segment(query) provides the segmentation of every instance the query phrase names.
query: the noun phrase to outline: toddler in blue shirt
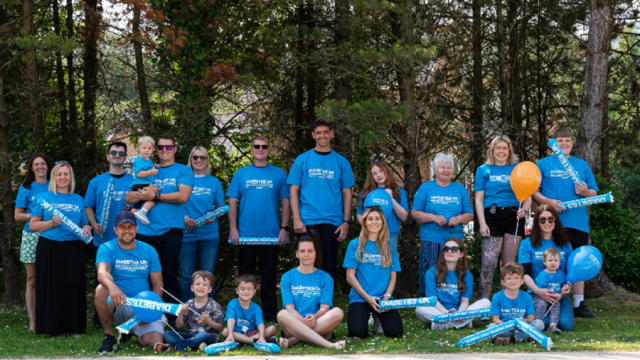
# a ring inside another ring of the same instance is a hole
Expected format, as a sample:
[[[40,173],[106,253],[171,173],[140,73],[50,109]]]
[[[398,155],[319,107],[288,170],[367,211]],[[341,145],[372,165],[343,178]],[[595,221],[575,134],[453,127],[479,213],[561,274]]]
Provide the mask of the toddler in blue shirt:
[[[134,179],[131,185],[131,190],[136,191],[145,188],[154,183],[154,177],[158,172],[151,158],[155,146],[155,142],[153,138],[149,136],[142,136],[137,143],[137,149],[140,155],[133,161],[133,167]],[[156,203],[153,201],[147,201],[142,204],[142,202],[135,203],[133,208],[140,209],[134,213],[136,218],[146,225],[149,225],[150,221],[146,215],[153,207]]]
[[[560,306],[559,302],[562,297],[563,290],[570,291],[571,287],[567,282],[564,272],[559,269],[561,261],[561,255],[559,251],[554,248],[549,248],[543,252],[543,263],[547,268],[540,272],[535,281],[538,288],[551,290],[551,295],[557,300],[557,304],[549,304],[537,295],[533,296],[534,305],[536,314],[535,318],[542,321],[545,319],[547,312],[549,312],[549,324],[547,331],[554,333],[559,333],[563,332],[557,327],[560,316]]]

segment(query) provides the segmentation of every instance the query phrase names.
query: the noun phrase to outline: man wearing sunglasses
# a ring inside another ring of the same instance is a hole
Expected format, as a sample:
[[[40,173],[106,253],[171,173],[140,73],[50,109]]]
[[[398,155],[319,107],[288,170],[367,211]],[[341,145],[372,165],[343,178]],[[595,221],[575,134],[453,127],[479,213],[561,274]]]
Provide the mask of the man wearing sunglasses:
[[[94,237],[92,242],[94,246],[94,255],[101,244],[116,238],[114,227],[114,222],[117,214],[123,210],[124,206],[125,197],[133,180],[132,176],[124,171],[124,166],[127,156],[127,145],[121,141],[116,141],[109,144],[106,157],[109,164],[109,171],[102,174],[92,179],[89,184],[85,196],[85,209],[88,220],[97,236]],[[107,188],[111,179],[114,179],[114,188],[107,222],[104,228],[98,221],[101,217],[104,210],[102,207],[103,201],[107,193]],[[94,308],[93,324],[94,322],[94,329],[98,329],[102,328],[99,316]]]
[[[288,225],[290,217],[289,187],[285,171],[268,163],[268,157],[270,153],[269,139],[263,136],[257,136],[253,139],[251,150],[254,160],[253,164],[239,169],[234,175],[226,193],[230,209],[228,213],[230,225],[230,237],[234,245],[238,245],[239,237],[278,237],[280,246],[285,245],[288,237]],[[239,274],[253,274],[256,267],[256,258],[259,257],[259,264],[261,275],[261,292],[262,310],[266,321],[277,323],[276,273],[278,261],[278,245],[267,246],[259,245],[243,245],[238,247],[238,264]],[[240,201],[240,215],[238,220],[237,213],[237,206]],[[281,219],[278,215],[281,208]]]
[[[178,278],[179,272],[179,256],[182,246],[184,222],[186,203],[191,195],[195,180],[192,169],[186,166],[175,162],[176,146],[174,134],[166,133],[158,137],[156,148],[159,162],[158,172],[155,176],[154,184],[136,191],[129,191],[126,197],[128,203],[136,203],[140,201],[155,201],[156,205],[146,214],[151,224],[146,225],[139,221],[136,239],[144,242],[154,247],[158,254],[162,268],[162,275],[165,289],[178,299],[182,297]],[[167,316],[171,325],[175,320],[175,316]],[[165,297],[165,302],[176,302],[170,297]]]
[[[540,160],[536,164],[540,170],[542,177],[542,181],[539,189],[533,196],[533,200],[540,204],[546,204],[554,208],[559,213],[559,217],[570,237],[573,250],[589,244],[589,220],[586,207],[563,210],[558,204],[563,202],[596,196],[599,189],[592,171],[588,164],[583,160],[571,155],[571,151],[573,147],[572,132],[567,129],[559,129],[553,135],[562,151],[584,184],[575,183],[567,173],[558,159],[553,154]],[[578,282],[573,286],[574,300],[574,317],[594,318],[584,302],[584,282]]]
[[[331,149],[330,141],[333,134],[330,124],[323,120],[319,119],[311,127],[312,135],[316,143],[315,148],[304,153],[296,158],[289,174],[287,182],[291,185],[291,206],[294,223],[294,230],[300,236],[312,228],[318,231],[322,240],[323,263],[322,269],[335,279],[339,244],[347,237],[351,216],[352,188],[355,184],[352,169],[348,160]]]

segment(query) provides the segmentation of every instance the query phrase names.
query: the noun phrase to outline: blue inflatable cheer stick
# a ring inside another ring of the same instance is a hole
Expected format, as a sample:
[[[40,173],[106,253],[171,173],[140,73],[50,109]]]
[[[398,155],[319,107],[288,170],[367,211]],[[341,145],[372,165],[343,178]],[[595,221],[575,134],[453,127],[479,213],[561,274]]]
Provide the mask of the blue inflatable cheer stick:
[[[387,300],[379,301],[380,307],[380,311],[394,309],[409,308],[413,308],[421,306],[427,306],[432,307],[437,304],[437,297],[424,297],[422,298],[415,298],[395,300]]]
[[[229,351],[234,349],[238,346],[238,342],[233,342],[227,341],[225,342],[212,344],[207,346],[204,351],[207,354],[211,355]]]
[[[466,337],[458,341],[457,346],[460,347],[468,347],[472,345],[497,335],[515,328],[517,324],[516,320],[512,320],[502,324],[498,326],[487,329]]]
[[[279,353],[281,352],[281,348],[276,344],[272,343],[254,343],[253,345],[257,350],[273,353]]]

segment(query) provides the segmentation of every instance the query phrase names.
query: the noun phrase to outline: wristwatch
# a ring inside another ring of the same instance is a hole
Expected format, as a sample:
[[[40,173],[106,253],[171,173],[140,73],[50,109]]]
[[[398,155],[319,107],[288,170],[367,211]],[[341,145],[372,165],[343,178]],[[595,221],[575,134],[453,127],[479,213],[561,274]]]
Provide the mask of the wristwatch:
[[[281,226],[281,229],[283,229],[288,232],[289,231],[289,227],[287,226]]]
[[[344,223],[350,224],[350,220],[343,220],[343,224]]]

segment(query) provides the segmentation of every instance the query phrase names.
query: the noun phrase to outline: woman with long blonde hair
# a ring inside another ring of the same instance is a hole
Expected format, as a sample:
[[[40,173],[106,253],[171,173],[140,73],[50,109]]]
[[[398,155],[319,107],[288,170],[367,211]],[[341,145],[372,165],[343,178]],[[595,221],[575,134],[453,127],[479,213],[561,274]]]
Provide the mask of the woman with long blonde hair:
[[[402,319],[396,309],[381,311],[378,301],[391,299],[396,283],[396,274],[401,270],[396,245],[389,242],[389,233],[383,211],[379,208],[373,207],[366,210],[363,215],[363,225],[359,238],[353,239],[349,244],[345,257],[343,267],[347,269],[347,281],[352,287],[350,294],[350,300],[348,316],[348,335],[357,338],[366,338],[368,333],[368,319],[371,314],[377,314],[384,334],[388,337],[401,337],[403,333]]]

